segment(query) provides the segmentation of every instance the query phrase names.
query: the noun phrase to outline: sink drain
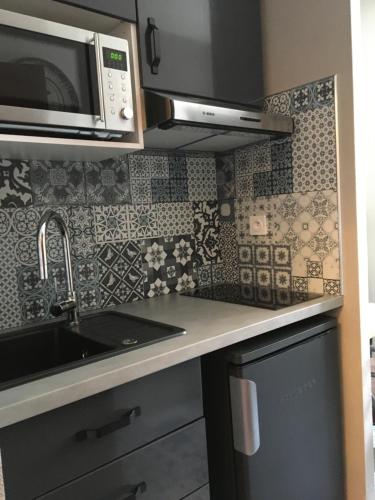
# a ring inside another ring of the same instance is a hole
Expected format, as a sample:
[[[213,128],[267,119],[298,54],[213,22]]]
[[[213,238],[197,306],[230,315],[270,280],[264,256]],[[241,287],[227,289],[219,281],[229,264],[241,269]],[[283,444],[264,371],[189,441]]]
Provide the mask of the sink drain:
[[[125,339],[124,339],[120,342],[124,345],[134,345],[138,344],[138,340],[137,339],[127,338]]]

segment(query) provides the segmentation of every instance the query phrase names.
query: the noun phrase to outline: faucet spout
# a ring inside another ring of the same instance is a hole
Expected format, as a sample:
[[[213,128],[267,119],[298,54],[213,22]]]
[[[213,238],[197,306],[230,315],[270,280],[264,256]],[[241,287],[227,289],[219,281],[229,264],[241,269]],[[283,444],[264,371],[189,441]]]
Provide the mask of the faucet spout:
[[[54,304],[51,309],[52,313],[57,315],[67,311],[70,324],[75,325],[79,324],[78,309],[76,294],[74,288],[70,245],[68,229],[62,217],[56,212],[49,210],[40,218],[37,235],[38,255],[39,267],[41,280],[45,281],[48,280],[47,238],[47,231],[50,221],[54,220],[62,236],[67,285],[67,299],[63,304]]]

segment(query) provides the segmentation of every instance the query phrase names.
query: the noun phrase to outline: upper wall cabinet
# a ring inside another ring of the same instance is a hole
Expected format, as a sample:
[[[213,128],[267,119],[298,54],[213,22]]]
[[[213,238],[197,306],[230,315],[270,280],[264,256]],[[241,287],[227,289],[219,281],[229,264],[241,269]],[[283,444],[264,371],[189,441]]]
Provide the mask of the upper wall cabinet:
[[[62,3],[84,8],[91,10],[111,16],[130,21],[135,22],[136,20],[136,11],[135,0],[56,0]]]
[[[144,88],[209,98],[237,103],[249,104],[263,97],[262,52],[259,0],[137,0],[141,59],[142,84]]]

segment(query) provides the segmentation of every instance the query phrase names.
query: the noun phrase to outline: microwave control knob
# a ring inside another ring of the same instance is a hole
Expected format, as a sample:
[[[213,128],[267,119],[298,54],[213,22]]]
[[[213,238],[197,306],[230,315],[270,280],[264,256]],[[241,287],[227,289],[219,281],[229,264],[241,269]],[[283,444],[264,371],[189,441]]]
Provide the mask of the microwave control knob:
[[[122,109],[120,113],[122,118],[129,120],[133,118],[134,114],[132,108],[128,107],[126,107]]]

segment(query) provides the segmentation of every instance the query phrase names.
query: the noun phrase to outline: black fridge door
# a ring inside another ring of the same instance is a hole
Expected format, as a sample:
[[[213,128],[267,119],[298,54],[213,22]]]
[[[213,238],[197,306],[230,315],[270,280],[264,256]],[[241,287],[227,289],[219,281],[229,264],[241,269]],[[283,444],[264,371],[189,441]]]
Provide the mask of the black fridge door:
[[[253,102],[263,97],[262,53],[259,0],[169,0],[137,0],[140,46],[142,83],[144,88],[245,104]]]
[[[238,493],[238,500],[268,500],[276,498],[286,500],[340,500],[344,498],[343,485],[342,444],[337,332],[331,330],[324,334],[258,361],[233,369],[230,377],[233,433]]]

